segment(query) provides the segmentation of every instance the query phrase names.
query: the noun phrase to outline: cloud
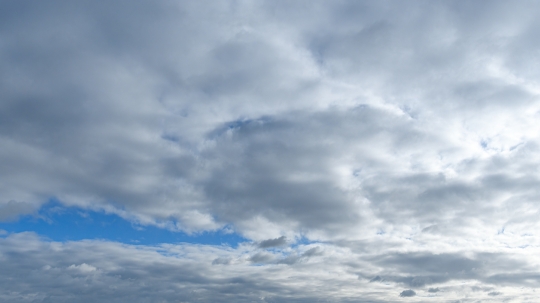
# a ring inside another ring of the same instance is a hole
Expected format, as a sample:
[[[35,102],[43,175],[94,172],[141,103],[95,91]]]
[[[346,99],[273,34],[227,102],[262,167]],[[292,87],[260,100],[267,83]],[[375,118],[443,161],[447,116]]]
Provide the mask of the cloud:
[[[258,245],[259,248],[264,248],[279,247],[284,246],[287,244],[286,237],[284,236],[282,236],[278,238],[265,240],[260,242]]]
[[[310,248],[301,254],[297,251],[295,252],[293,251],[292,253],[289,251],[287,256],[277,261],[278,264],[286,264],[291,265],[300,262],[307,262],[309,258],[319,256],[324,256],[324,251],[318,246]]]
[[[324,255],[324,251],[319,247],[318,246],[309,249],[302,254],[303,258],[304,257],[321,256]]]
[[[237,301],[297,302],[336,297],[336,289],[348,289],[335,300],[354,302],[359,296],[375,302],[391,301],[388,288],[441,289],[444,300],[461,300],[457,292],[482,300],[470,287],[499,287],[496,292],[513,293],[516,287],[534,287],[539,279],[537,265],[540,133],[538,3],[522,1],[404,3],[335,1],[226,1],[210,5],[204,2],[151,2],[121,0],[104,2],[34,2],[29,5],[12,0],[0,3],[0,79],[0,221],[15,222],[53,200],[68,206],[113,213],[133,222],[194,234],[229,228],[250,242],[238,249],[186,246],[166,247],[179,258],[161,255],[155,247],[122,245],[109,242],[50,243],[12,232],[10,225],[2,225],[8,243],[18,243],[1,263],[6,272],[15,272],[7,287],[35,301],[101,301],[116,294],[119,301],[151,301],[160,293],[164,300]],[[521,301],[531,301],[524,290]]]
[[[105,297],[118,302],[144,302],[150,297],[160,296],[165,301],[196,299],[203,302],[251,302],[263,296],[272,301],[289,300],[295,302],[315,299],[324,295],[326,291],[332,292],[331,287],[321,292],[322,288],[313,281],[313,266],[319,267],[315,275],[331,279],[333,284],[353,289],[355,284],[339,277],[339,273],[330,270],[334,265],[326,264],[321,260],[311,264],[294,264],[287,266],[276,264],[253,264],[244,262],[230,262],[226,271],[220,266],[213,265],[211,260],[239,260],[247,252],[255,252],[259,249],[247,244],[236,249],[225,246],[217,246],[182,244],[168,244],[156,246],[128,245],[105,241],[45,242],[32,233],[19,233],[1,239],[0,253],[8,258],[0,264],[0,268],[10,274],[1,276],[0,281],[9,291],[0,291],[3,298],[9,301],[17,301],[27,294],[48,301],[54,296],[58,302],[66,302],[76,297],[82,302],[91,302]],[[303,278],[301,283],[297,285],[290,284],[290,275],[293,273]],[[252,260],[270,260],[271,253],[259,253]],[[299,290],[307,287],[318,293],[306,294]],[[300,245],[298,251],[306,251],[311,247]],[[345,300],[353,299],[346,296],[337,294]]]
[[[232,260],[228,258],[217,258],[212,261],[212,265],[227,265],[231,264]]]
[[[395,267],[389,264],[379,265],[370,260],[381,251],[354,253],[348,248],[327,244],[316,244],[325,253],[316,257],[300,257],[313,248],[313,244],[299,244],[293,248],[276,249],[271,252],[261,252],[259,248],[249,243],[240,244],[236,249],[226,246],[201,245],[185,243],[152,246],[123,244],[109,241],[90,240],[67,242],[52,242],[41,239],[34,233],[13,233],[0,239],[0,254],[4,257],[0,263],[2,289],[0,295],[7,301],[20,301],[29,296],[44,301],[54,299],[59,302],[68,302],[76,298],[83,302],[94,302],[105,297],[116,302],[145,302],[149,298],[157,297],[166,301],[197,299],[202,302],[253,302],[264,296],[268,302],[288,301],[301,302],[332,297],[339,302],[356,302],[359,296],[370,302],[394,302],[396,294],[388,291],[389,287],[404,287],[408,282],[399,278],[412,275],[405,267]],[[505,258],[499,257],[497,262],[478,272],[476,279],[458,273],[450,274],[448,280],[439,281],[436,289],[445,288],[438,296],[444,299],[454,300],[456,293],[473,300],[482,300],[488,292],[517,291],[525,298],[534,297],[534,287],[511,286],[504,282],[495,282],[485,279],[497,272],[505,272],[511,257],[523,259],[524,255],[514,256],[510,255]],[[418,291],[405,288],[400,296],[410,296]],[[540,272],[539,267],[532,262],[527,265],[529,270]],[[367,279],[358,279],[360,273],[371,277],[372,283]],[[440,268],[436,275],[445,276],[445,268]]]
[[[254,263],[265,263],[273,260],[274,258],[274,256],[272,254],[263,252],[258,252],[249,258],[249,262],[250,261]]]
[[[69,270],[76,270],[81,272],[82,273],[89,273],[93,272],[97,270],[97,268],[91,265],[85,264],[87,263],[83,263],[79,265],[77,265],[73,264],[68,267]]]
[[[17,219],[21,215],[31,213],[36,211],[37,206],[30,203],[20,202],[12,200],[8,202],[0,205],[0,221],[12,221]]]
[[[416,292],[412,290],[405,290],[401,292],[399,296],[402,297],[412,297],[416,295]]]
[[[0,55],[5,65],[2,76],[10,82],[2,88],[2,165],[6,178],[1,182],[2,204],[23,200],[36,208],[54,196],[63,203],[115,212],[131,220],[192,232],[218,229],[229,224],[245,236],[269,238],[286,234],[291,239],[303,233],[319,239],[363,237],[348,231],[381,229],[386,224],[405,229],[413,225],[446,227],[446,234],[462,232],[456,229],[472,228],[469,218],[478,218],[487,225],[504,220],[497,208],[486,211],[492,203],[520,205],[512,215],[519,216],[539,196],[533,189],[536,182],[534,153],[538,150],[535,75],[525,62],[534,62],[528,49],[533,48],[534,11],[522,5],[509,6],[501,2],[490,5],[439,4],[391,7],[373,1],[360,6],[344,2],[329,4],[321,2],[306,10],[291,4],[223,4],[215,7],[184,3],[133,4],[116,16],[108,12],[122,6],[121,1],[105,5],[98,4],[30,6],[3,3],[4,11],[20,11],[18,20],[6,18],[5,46]],[[254,217],[266,221],[274,229],[253,226]],[[419,17],[416,23],[396,12],[406,11]],[[20,209],[13,214],[32,213],[30,208]],[[215,14],[223,17],[215,20],[201,17]],[[498,23],[488,16],[498,16]]]

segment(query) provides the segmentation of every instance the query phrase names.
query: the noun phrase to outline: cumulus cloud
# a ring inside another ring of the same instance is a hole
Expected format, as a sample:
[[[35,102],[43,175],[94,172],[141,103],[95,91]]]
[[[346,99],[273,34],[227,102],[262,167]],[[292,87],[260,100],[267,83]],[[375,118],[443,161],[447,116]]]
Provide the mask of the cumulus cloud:
[[[509,220],[499,210],[519,202],[511,217],[524,216],[536,198],[538,134],[538,103],[534,69],[529,68],[533,53],[526,51],[533,47],[534,10],[523,3],[510,6],[501,1],[488,5],[443,4],[390,6],[384,3],[318,2],[306,9],[287,3],[226,2],[211,7],[201,3],[125,3],[65,5],[55,2],[25,7],[14,2],[2,4],[5,12],[18,11],[18,20],[5,17],[2,78],[9,80],[2,88],[2,165],[4,173],[2,196],[6,216],[32,212],[31,208],[12,209],[8,201],[24,201],[36,207],[54,197],[66,204],[102,209],[145,224],[155,224],[189,232],[216,230],[230,223],[249,238],[305,235],[318,239],[366,237],[350,230],[384,230],[386,225],[398,228],[439,226],[446,226],[446,233],[460,233],[455,229],[476,228],[469,218],[478,218],[480,224],[500,225]],[[519,229],[528,228],[521,223],[536,224],[531,220],[515,220],[510,224]],[[265,227],[253,225],[255,217],[269,223]]]
[[[324,274],[307,274],[312,263],[326,261],[335,266],[333,289],[361,289],[364,282],[377,289],[377,293],[361,293],[366,300],[391,302],[386,284],[399,289],[445,289],[435,295],[446,300],[467,300],[454,294],[470,291],[472,286],[498,285],[497,292],[529,298],[527,291],[518,294],[513,287],[536,287],[539,280],[537,268],[540,143],[538,3],[527,1],[392,3],[384,1],[223,1],[218,3],[175,1],[150,2],[117,0],[104,2],[12,1],[0,2],[0,171],[0,221],[16,221],[21,215],[32,214],[51,199],[63,204],[112,213],[139,224],[196,234],[228,228],[251,242],[234,253],[220,249],[188,261],[161,256],[150,247],[134,247],[105,242],[59,244],[27,239],[29,247],[15,252],[30,259],[17,259],[2,272],[23,271],[29,281],[6,280],[29,300],[73,301],[76,293],[85,293],[92,302],[91,288],[111,296],[116,286],[132,301],[152,301],[153,289],[183,293],[177,300],[189,301],[188,291],[209,302],[214,298],[238,302],[254,300],[249,293],[230,299],[242,286],[254,290],[253,294],[269,302],[312,300],[310,293],[330,278]],[[263,288],[259,282],[268,267],[278,270],[280,277]],[[293,268],[305,274],[305,282],[282,289],[286,277],[294,277]],[[111,261],[83,257],[90,248],[115,256]],[[181,287],[142,277],[149,273],[186,283]],[[45,277],[32,276],[30,268],[50,266]],[[46,291],[71,286],[61,298]],[[335,293],[329,285],[319,297],[332,298]],[[355,294],[352,290],[339,298],[355,302]],[[143,258],[148,255],[158,261],[153,269]],[[300,243],[325,243],[320,249]],[[226,264],[231,276],[216,274],[224,268]],[[130,289],[139,278],[138,295]],[[94,282],[89,289],[83,288],[82,280]],[[457,286],[451,281],[467,281],[467,286]],[[32,248],[43,247],[42,255]]]

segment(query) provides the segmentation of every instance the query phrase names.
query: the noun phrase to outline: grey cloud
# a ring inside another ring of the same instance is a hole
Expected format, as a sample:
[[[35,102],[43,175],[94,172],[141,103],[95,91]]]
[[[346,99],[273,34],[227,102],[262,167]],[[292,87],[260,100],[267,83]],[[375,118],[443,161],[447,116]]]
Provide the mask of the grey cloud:
[[[324,255],[324,251],[319,247],[313,247],[303,253],[302,256],[305,257],[320,256]]]
[[[382,276],[377,276],[368,281],[371,283],[376,282],[392,282],[401,284],[405,285],[409,287],[420,288],[429,285],[433,284],[437,284],[447,282],[455,278],[460,279],[463,277],[457,277],[445,275],[445,273],[441,273],[440,275],[422,276],[405,276],[407,277],[399,276],[388,275]]]
[[[358,302],[357,298],[362,297],[367,302],[394,302],[396,294],[388,293],[388,284],[400,283],[395,277],[406,275],[408,271],[395,271],[396,275],[382,283],[359,284],[357,279],[344,275],[348,267],[347,263],[359,257],[335,246],[325,244],[325,250],[331,251],[319,259],[313,258],[303,262],[280,262],[267,253],[255,252],[259,249],[248,244],[235,249],[225,246],[207,246],[184,244],[177,245],[167,244],[158,246],[128,245],[104,241],[45,242],[32,233],[19,233],[0,238],[0,268],[4,274],[0,278],[0,295],[6,302],[24,302],[24,298],[30,296],[40,301],[70,302],[76,299],[82,302],[93,302],[106,299],[115,302],[143,302],[156,297],[167,302],[196,299],[201,302],[252,302],[264,297],[270,302],[306,302],[329,298],[341,303]],[[450,290],[438,295],[444,299],[446,293],[459,292],[471,300],[480,299],[488,292],[494,292],[492,281],[472,280],[466,276],[459,284],[463,288],[456,288],[456,282],[441,285]],[[226,270],[215,263],[223,264],[232,259],[242,259],[246,253],[256,253],[250,258],[253,263],[239,262],[229,262]],[[359,269],[369,271],[373,269],[373,264],[368,260]],[[417,292],[410,289],[401,292],[402,296],[412,296]],[[291,256],[300,256],[305,247],[300,247],[297,251],[293,250]],[[535,294],[517,286],[525,297]],[[299,277],[296,283],[290,283],[293,277]],[[383,281],[381,277],[373,279]],[[341,289],[337,295],[335,289]],[[349,291],[356,295],[350,296]]]
[[[250,261],[254,263],[263,263],[271,261],[274,259],[274,256],[271,254],[263,252],[259,252],[249,258]]]
[[[510,267],[506,272],[502,273],[495,274],[485,278],[485,282],[493,283],[499,285],[526,285],[530,286],[537,285],[540,281],[540,272],[531,272],[527,270],[523,270],[522,272],[516,273],[510,273]]]
[[[311,114],[298,114],[279,119],[267,119],[236,123],[229,136],[217,137],[217,150],[209,150],[207,156],[217,168],[201,184],[214,207],[225,218],[232,220],[244,220],[261,215],[273,221],[291,221],[313,228],[338,229],[363,222],[358,209],[354,208],[348,193],[339,189],[333,169],[336,164],[330,156],[338,149],[346,153],[356,151],[352,156],[357,166],[363,166],[366,171],[379,169],[381,165],[376,159],[376,155],[368,148],[378,145],[377,138],[390,129],[396,132],[395,136],[390,136],[388,145],[402,145],[406,149],[408,144],[400,141],[407,131],[415,132],[414,127],[401,118],[397,118],[386,112],[367,106],[362,106],[350,111],[337,110]]]
[[[0,221],[7,221],[16,220],[19,215],[31,213],[37,210],[36,205],[24,202],[20,202],[12,200],[5,204],[0,204]]]
[[[477,254],[472,258],[467,258],[460,254],[440,254],[436,255],[428,254],[412,254],[389,254],[383,257],[379,257],[372,259],[375,263],[380,265],[383,270],[380,274],[370,280],[370,282],[381,282],[385,281],[397,283],[414,288],[418,288],[435,284],[440,284],[448,282],[452,280],[475,280],[498,285],[532,285],[537,282],[537,273],[532,273],[520,275],[504,274],[514,270],[523,271],[528,267],[527,263],[517,259],[510,255],[502,254],[493,254],[481,253]]]
[[[279,264],[286,264],[291,265],[300,262],[305,262],[310,258],[316,256],[322,256],[324,255],[324,251],[319,247],[313,247],[301,254],[291,254],[286,257],[281,259],[276,262]]]
[[[91,241],[64,244],[56,243],[57,248],[52,250],[49,243],[41,242],[29,234],[20,234],[4,240],[1,253],[9,257],[9,262],[0,261],[0,268],[12,274],[2,276],[2,287],[0,295],[9,302],[24,301],[24,296],[29,295],[41,301],[69,302],[76,299],[82,302],[93,302],[104,299],[120,302],[142,302],[158,297],[166,302],[197,299],[202,302],[250,302],[264,296],[277,301],[288,292],[287,286],[268,281],[257,271],[252,270],[241,265],[228,274],[221,269],[214,269],[204,260],[212,255],[206,255],[208,248],[198,251],[195,246],[191,247],[170,246],[166,247],[139,247],[107,242]],[[176,252],[175,250],[183,251],[183,257],[163,256],[158,251]],[[301,300],[302,296],[290,298],[296,302]],[[227,253],[218,249],[217,253]],[[280,273],[275,278],[282,279]],[[103,254],[108,255],[106,259],[102,258]]]
[[[258,245],[259,248],[263,248],[280,247],[284,246],[287,244],[286,237],[284,236],[282,236],[278,238],[265,240],[260,242]]]
[[[370,282],[381,282],[385,280],[383,278],[379,276],[376,276],[369,281]]]
[[[229,223],[245,230],[249,220],[260,215],[285,231],[306,229],[335,234],[365,223],[352,197],[368,198],[372,214],[392,224],[441,223],[460,227],[466,216],[481,217],[491,199],[517,191],[529,193],[537,180],[532,173],[516,178],[519,169],[504,169],[516,165],[529,168],[531,163],[520,156],[488,166],[451,134],[478,135],[477,142],[486,142],[486,151],[497,150],[506,127],[490,127],[490,121],[499,118],[516,133],[521,133],[513,119],[536,105],[535,94],[527,83],[534,75],[518,54],[534,44],[534,10],[522,3],[510,6],[502,2],[485,5],[456,4],[402,5],[368,2],[362,4],[317,2],[308,8],[286,3],[251,5],[226,3],[210,7],[202,3],[178,3],[112,2],[105,5],[89,2],[67,5],[53,1],[46,5],[25,6],[5,2],[3,11],[17,11],[18,18],[3,17],[3,76],[10,82],[2,87],[2,169],[10,177],[2,182],[3,203],[14,200],[38,204],[56,196],[64,203],[111,208],[107,201],[114,201],[131,216],[148,223],[176,219],[185,230],[212,230]],[[495,179],[448,178],[446,168],[461,176],[479,169],[484,177],[496,170],[503,171],[498,187]],[[349,185],[337,184],[342,168],[358,172]],[[530,136],[518,142],[516,153],[535,144]],[[197,211],[203,219],[192,221],[181,214]],[[504,75],[521,75],[520,81]],[[486,112],[486,119],[477,117],[479,112]]]
[[[416,292],[412,290],[405,290],[401,292],[399,296],[402,297],[412,297],[416,295]]]
[[[448,292],[471,291],[453,287],[449,281],[458,280],[513,287],[537,285],[538,277],[533,248],[538,246],[539,123],[538,3],[529,1],[394,3],[383,1],[281,1],[205,3],[184,1],[30,2],[4,1],[0,3],[0,172],[0,221],[32,213],[53,197],[62,203],[117,213],[130,220],[189,232],[212,231],[227,225],[256,244],[251,249],[278,247],[297,237],[352,250],[353,257],[342,251],[293,251],[274,258],[254,250],[235,256],[212,254],[193,263],[158,257],[154,267],[144,261],[145,252],[108,243],[69,243],[56,252],[27,239],[38,248],[5,253],[17,266],[5,262],[3,272],[18,273],[17,286],[4,277],[4,284],[39,301],[114,301],[117,291],[107,287],[118,286],[118,301],[151,302],[157,292],[166,300],[236,301],[299,302],[313,301],[308,287],[302,291],[260,279],[266,267],[290,271],[311,267],[311,263],[343,256],[347,265],[332,260],[334,268],[349,271],[355,283],[383,281],[407,289],[435,284]],[[214,274],[225,267],[211,264],[251,270],[250,274],[217,278]],[[91,251],[94,244],[103,255],[115,255],[109,264]],[[166,283],[167,279],[185,282],[186,293]],[[375,291],[365,301],[393,301]],[[338,290],[348,275],[332,276]],[[81,284],[83,274],[89,274],[87,289]],[[249,260],[243,264],[226,260]],[[371,283],[376,289],[384,283]],[[356,297],[341,300],[355,302]]]
[[[241,256],[249,246],[239,247],[236,252],[228,247],[191,245],[135,246],[103,241],[85,241],[61,243],[42,242],[34,234],[22,233],[0,239],[0,254],[6,258],[0,261],[0,269],[7,274],[0,276],[0,295],[6,302],[24,302],[24,297],[31,296],[39,301],[69,302],[76,299],[80,302],[94,302],[100,300],[107,300],[115,302],[145,302],[154,298],[167,302],[196,300],[202,302],[249,302],[258,301],[263,296],[267,302],[308,302],[327,297],[342,302],[354,302],[354,297],[329,295],[337,284],[351,290],[358,286],[348,281],[331,280],[322,286],[316,281],[328,275],[334,265],[327,265],[324,261],[314,264],[300,264],[292,270],[279,264],[255,265],[240,263],[231,263],[225,271],[221,266],[211,265],[212,259],[225,259]],[[300,285],[291,285],[290,280],[291,272],[308,278]],[[367,291],[368,302],[386,302],[372,297]],[[314,271],[312,266],[322,269]],[[305,292],[306,286],[311,291]]]
[[[232,260],[229,258],[217,258],[212,261],[212,265],[227,265],[231,264]]]
[[[456,254],[440,254],[436,255],[430,254],[398,254],[396,255],[388,255],[378,260],[378,262],[384,265],[398,266],[410,272],[430,274],[436,273],[445,274],[445,273],[453,275],[473,274],[473,269],[484,266],[482,261],[472,259]]]
[[[400,279],[396,281],[402,281],[408,285],[412,287],[422,287],[426,285],[443,282],[447,282],[447,279],[439,277],[419,276],[415,277],[409,277],[404,279]]]
[[[296,263],[300,261],[301,259],[301,257],[296,255],[291,255],[277,261],[278,264],[284,264],[291,265]]]
[[[501,292],[489,292],[488,295],[491,296],[498,296],[502,294]]]
[[[430,293],[435,293],[440,292],[440,289],[438,288],[429,288],[428,291]]]

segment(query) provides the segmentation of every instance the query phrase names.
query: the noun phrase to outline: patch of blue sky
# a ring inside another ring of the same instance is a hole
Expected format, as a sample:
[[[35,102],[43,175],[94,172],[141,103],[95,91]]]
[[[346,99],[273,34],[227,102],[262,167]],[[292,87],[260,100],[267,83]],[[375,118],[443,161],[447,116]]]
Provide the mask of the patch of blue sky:
[[[164,243],[186,243],[212,245],[227,245],[235,248],[240,243],[249,241],[238,234],[223,230],[190,234],[172,231],[154,226],[143,226],[124,219],[117,215],[98,211],[93,211],[75,207],[66,207],[55,201],[50,201],[39,210],[37,214],[24,216],[13,222],[0,222],[0,229],[9,233],[32,232],[54,241],[74,241],[92,239],[106,240],[130,244],[153,245]]]

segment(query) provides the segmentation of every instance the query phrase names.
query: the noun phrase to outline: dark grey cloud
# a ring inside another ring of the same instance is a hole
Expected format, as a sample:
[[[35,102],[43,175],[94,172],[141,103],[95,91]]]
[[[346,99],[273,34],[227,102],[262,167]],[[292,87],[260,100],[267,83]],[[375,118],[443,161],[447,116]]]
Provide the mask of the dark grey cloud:
[[[277,261],[278,264],[284,264],[291,265],[296,263],[302,260],[303,259],[299,256],[295,255],[291,255]]]
[[[282,236],[278,238],[265,240],[260,242],[258,245],[259,248],[265,248],[278,247],[285,246],[287,243],[286,237],[284,236]]]
[[[320,256],[324,255],[324,251],[319,247],[313,247],[304,252],[302,255],[304,257]]]
[[[254,263],[265,263],[273,260],[274,258],[275,257],[271,254],[263,252],[258,252],[249,258],[250,261]]]
[[[412,290],[405,290],[401,292],[399,296],[402,297],[412,297],[416,295],[416,292]]]
[[[217,258],[212,261],[212,265],[227,265],[231,264],[232,260],[233,259],[227,258]]]
[[[31,213],[37,210],[36,206],[29,203],[11,200],[7,203],[0,205],[0,221],[13,221],[17,219],[19,215]]]
[[[379,276],[376,276],[368,281],[373,282],[380,282],[385,280],[383,278]]]
[[[480,260],[466,257],[459,254],[419,254],[412,253],[410,254],[399,254],[393,255],[389,254],[382,257],[383,258],[377,261],[385,265],[401,267],[406,270],[424,274],[441,273],[445,273],[453,275],[464,274],[471,274],[474,270],[484,266],[486,260]]]
[[[375,275],[369,275],[364,272],[359,273],[360,280],[377,285],[384,285],[393,284],[416,289],[426,288],[428,293],[437,293],[441,291],[441,285],[450,285],[456,281],[475,281],[486,286],[472,286],[469,290],[487,292],[494,291],[492,285],[504,286],[515,285],[530,287],[537,284],[537,274],[530,272],[522,276],[516,275],[507,276],[502,273],[516,272],[525,273],[530,265],[515,256],[504,254],[493,254],[479,253],[466,257],[462,254],[420,254],[416,253],[406,254],[387,254],[380,260],[380,252],[378,257],[369,260],[370,264],[377,264],[379,268]],[[445,295],[449,290],[445,287]]]

